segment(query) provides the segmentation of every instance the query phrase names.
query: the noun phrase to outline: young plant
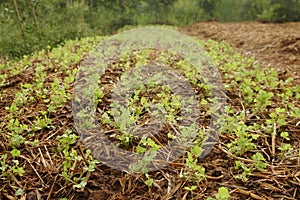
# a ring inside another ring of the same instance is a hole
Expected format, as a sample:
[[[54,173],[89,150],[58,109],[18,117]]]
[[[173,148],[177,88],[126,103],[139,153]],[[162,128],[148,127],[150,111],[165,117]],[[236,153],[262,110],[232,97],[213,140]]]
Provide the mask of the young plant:
[[[139,154],[144,154],[144,155],[142,159],[135,163],[131,164],[130,169],[134,172],[141,172],[145,174],[149,173],[147,168],[151,163],[152,159],[155,157],[157,152],[161,147],[157,144],[150,138],[143,137],[136,148],[136,152]]]
[[[235,177],[244,181],[245,183],[248,179],[250,175],[251,177],[252,172],[256,170],[261,171],[263,171],[266,167],[265,161],[266,161],[262,154],[258,152],[251,157],[254,162],[250,164],[246,164],[241,161],[237,160],[235,163],[235,168],[236,170],[240,170],[243,172],[235,176]]]
[[[25,171],[22,166],[21,168],[19,165],[19,161],[18,159],[21,153],[19,150],[14,148],[10,152],[11,157],[12,155],[12,159],[10,160],[9,161],[8,154],[5,154],[1,155],[0,160],[1,167],[0,168],[1,172],[0,177],[4,178],[5,179],[13,178],[12,176],[18,175],[19,176],[23,176],[25,172]]]
[[[268,92],[264,90],[259,90],[258,94],[257,95],[254,100],[254,104],[253,106],[254,110],[259,112],[260,111],[265,110],[265,108],[271,104],[271,98],[275,95],[271,92]]]
[[[247,126],[242,122],[241,122],[237,124],[235,129],[233,131],[237,138],[234,140],[233,140],[227,145],[230,151],[231,152],[237,155],[242,155],[248,151],[252,150],[256,148],[256,145],[252,141],[258,139],[259,136],[255,134],[252,134],[248,132],[249,127]]]
[[[66,180],[64,181],[70,182],[72,183],[74,188],[81,189],[82,189],[86,186],[90,172],[92,172],[95,170],[95,166],[100,162],[96,160],[90,155],[92,153],[88,149],[84,155],[79,155],[77,151],[74,149],[73,145],[77,142],[78,136],[74,134],[69,130],[66,130],[64,134],[63,135],[56,138],[60,145],[59,145],[57,150],[63,154],[64,159],[62,163],[62,169],[61,176]],[[85,166],[80,169],[79,165],[80,166],[83,164],[84,160],[88,161],[85,165]],[[85,160],[83,157],[84,156]]]
[[[228,189],[225,187],[221,187],[218,189],[218,193],[216,194],[216,198],[207,198],[207,200],[227,200],[231,197],[230,196]]]
[[[201,166],[198,165],[198,157],[200,156],[202,152],[202,148],[200,145],[201,143],[196,142],[189,152],[187,152],[187,157],[185,161],[185,170],[182,177],[183,177],[189,182],[198,183],[206,179],[205,174],[205,168]]]

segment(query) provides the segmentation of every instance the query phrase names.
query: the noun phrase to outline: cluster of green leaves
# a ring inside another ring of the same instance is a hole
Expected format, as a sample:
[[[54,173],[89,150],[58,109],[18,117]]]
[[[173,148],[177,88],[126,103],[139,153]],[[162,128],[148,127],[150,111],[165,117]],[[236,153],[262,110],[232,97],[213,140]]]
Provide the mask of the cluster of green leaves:
[[[6,144],[1,154],[0,161],[1,165],[0,176],[4,184],[16,181],[30,173],[23,168],[24,160],[28,161],[30,158],[24,155],[28,148],[35,149],[41,147],[41,135],[53,134],[51,137],[58,133],[60,128],[56,125],[57,121],[53,118],[57,112],[66,109],[66,105],[71,101],[71,87],[75,79],[78,64],[83,57],[94,48],[97,43],[104,38],[89,38],[78,40],[68,41],[64,46],[60,46],[50,52],[50,49],[37,52],[30,57],[24,56],[22,60],[18,61],[9,61],[0,65],[1,74],[5,74],[7,78],[3,78],[0,96],[5,99],[10,98],[10,102],[6,100],[4,114],[0,123],[1,131],[1,141]],[[75,188],[83,188],[88,178],[90,172],[93,171],[97,161],[93,159],[88,150],[80,156],[74,146],[77,141],[78,136],[68,130],[63,134],[55,139],[53,143],[57,145],[52,151],[61,152],[64,159],[58,162],[57,170],[61,172],[61,176],[67,181],[72,183]],[[21,195],[23,188],[19,188],[20,184],[16,186],[16,196]],[[22,81],[14,83],[12,77],[19,77]],[[27,74],[32,74],[31,78],[26,78]],[[55,154],[50,155],[55,157]]]
[[[287,152],[298,152],[297,148],[288,143],[290,139],[286,126],[291,121],[299,120],[299,111],[300,99],[299,92],[300,88],[299,85],[292,84],[293,79],[280,80],[275,69],[263,68],[256,63],[253,59],[244,57],[233,50],[228,44],[224,43],[218,44],[213,41],[209,41],[210,54],[219,66],[220,71],[223,75],[224,81],[224,86],[231,98],[225,109],[226,113],[226,117],[220,120],[223,122],[222,133],[234,137],[227,143],[227,147],[230,152],[238,156],[253,155],[248,157],[253,161],[250,165],[240,161],[236,161],[236,169],[242,173],[236,176],[246,181],[253,171],[257,170],[261,171],[266,168],[266,158],[264,158],[264,152],[256,152],[262,148],[257,145],[260,139],[265,137],[276,138],[279,142],[275,144],[277,159],[281,159]]]
[[[91,154],[90,150],[87,150],[84,155],[85,156],[79,154],[77,150],[71,145],[73,145],[78,142],[78,140],[77,142],[78,137],[77,135],[72,133],[70,130],[66,130],[64,134],[60,136],[57,136],[57,140],[59,141],[59,145],[57,148],[57,152],[62,152],[63,156],[62,168],[61,175],[66,181],[67,182],[72,183],[73,187],[76,188],[83,189],[87,183],[89,177],[89,173],[94,171],[95,170],[95,166],[99,163],[99,161],[94,159],[91,155]],[[83,165],[82,169],[78,169],[79,162],[84,162],[84,167]]]
[[[191,148],[191,150],[187,152],[187,157],[185,162],[185,166],[186,168],[183,174],[183,177],[188,181],[194,184],[200,183],[202,181],[206,179],[205,176],[205,168],[199,165],[198,162],[198,158],[201,154],[202,152],[202,148],[201,144],[202,140],[198,139],[199,140],[196,140],[194,144]]]
[[[216,198],[207,198],[207,200],[227,200],[231,197],[230,196],[228,189],[224,187],[220,187],[218,190],[218,193],[216,194]]]
[[[148,77],[143,70],[147,69],[147,65],[153,63],[158,64],[157,68],[167,66],[171,66],[188,80],[193,86],[201,88],[199,94],[202,98],[209,97],[209,87],[205,85],[203,78],[199,72],[191,65],[184,60],[174,57],[170,53],[163,51],[144,50],[134,52],[129,57],[121,58],[120,63],[115,66],[110,66],[110,70],[126,71],[120,76],[120,82],[111,92],[113,97],[111,105],[103,105],[107,107],[99,107],[101,119],[101,125],[104,129],[117,130],[110,137],[118,141],[118,145],[123,148],[130,149],[145,156],[140,161],[131,165],[131,170],[144,173],[147,178],[145,184],[151,186],[154,181],[148,173],[147,168],[158,151],[164,146],[149,136],[140,138],[136,134],[137,127],[146,125],[148,120],[144,121],[146,116],[151,116],[150,120],[170,126],[177,130],[175,132],[171,130],[165,133],[170,142],[174,139],[178,140],[181,145],[189,143],[188,138],[197,133],[195,141],[190,141],[193,143],[190,151],[188,151],[184,170],[181,177],[192,183],[199,183],[205,179],[205,171],[204,167],[198,165],[198,158],[202,152],[202,143],[206,134],[203,130],[199,130],[198,124],[192,123],[190,127],[181,127],[179,123],[184,112],[189,113],[193,110],[184,109],[185,106],[193,103],[198,105],[194,98],[188,99],[188,102],[172,92],[171,87],[162,83],[167,78],[163,72],[159,72],[152,76]],[[84,109],[80,111],[80,118],[85,119]],[[210,99],[207,100],[201,104],[208,104]],[[134,69],[132,69],[132,59],[134,62]],[[102,91],[101,95],[100,99],[104,96]],[[152,59],[155,53],[155,60]],[[179,137],[178,133],[182,134]]]
[[[173,93],[170,86],[163,84],[163,80],[167,80],[165,76],[161,71],[152,76],[145,78],[142,72],[150,58],[151,50],[142,50],[144,51],[134,52],[134,58],[130,58],[135,61],[135,66],[134,71],[124,73],[121,77],[122,87],[118,85],[121,89],[117,88],[113,92],[119,97],[115,99],[125,98],[125,103],[120,103],[117,101],[113,101],[110,106],[110,110],[101,113],[101,121],[103,126],[108,126],[111,128],[116,129],[120,132],[116,136],[119,141],[119,145],[125,147],[132,147],[134,139],[136,141],[134,134],[136,130],[136,126],[143,125],[142,118],[147,115],[151,115],[151,120],[155,120],[159,123],[170,124],[175,127],[179,126],[178,122],[182,120],[182,116],[184,106],[189,103],[191,104],[194,100],[193,98],[189,99],[189,102],[185,102],[182,97]],[[148,149],[151,153],[150,157],[155,156],[155,152],[162,147],[158,145],[150,138],[142,138],[138,143],[135,150],[138,154],[145,153]],[[200,76],[191,65],[184,65],[184,60],[175,67],[182,71],[189,80],[196,85],[200,80]],[[157,68],[170,64],[170,54],[163,51],[158,53],[155,62],[161,64]],[[189,138],[190,133],[196,130],[195,124],[192,124],[193,128],[189,129],[179,128],[182,133],[187,135],[181,138]],[[124,68],[130,71],[130,63],[125,61]],[[175,134],[170,132],[166,135],[171,139],[176,138]],[[121,88],[125,87],[126,93]],[[187,109],[186,112],[190,112],[192,111]],[[151,160],[149,157],[145,160]]]

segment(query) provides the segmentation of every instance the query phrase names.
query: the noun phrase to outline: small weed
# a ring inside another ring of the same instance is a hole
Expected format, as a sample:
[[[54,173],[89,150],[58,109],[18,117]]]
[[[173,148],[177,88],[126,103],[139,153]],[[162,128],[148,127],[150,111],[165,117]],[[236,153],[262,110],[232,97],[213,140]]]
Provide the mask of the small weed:
[[[207,200],[227,200],[231,197],[230,196],[228,189],[224,187],[220,187],[218,190],[218,193],[216,194],[216,198],[207,198]]]
[[[256,153],[251,157],[254,162],[251,164],[246,164],[241,161],[237,160],[235,163],[235,169],[237,170],[241,170],[242,174],[241,172],[240,174],[235,176],[235,177],[244,181],[244,182],[247,181],[252,172],[256,170],[261,171],[262,171],[266,168],[265,159],[261,153]]]
[[[69,130],[66,130],[64,134],[62,136],[58,136],[57,139],[59,141],[60,145],[59,145],[57,150],[63,154],[64,160],[62,163],[62,169],[61,176],[68,182],[69,182],[73,183],[73,187],[78,189],[82,189],[86,186],[89,175],[87,174],[95,170],[95,166],[100,162],[96,160],[90,155],[90,150],[87,150],[85,154],[84,155],[87,162],[84,167],[80,170],[78,172],[78,165],[82,163],[84,159],[73,147],[73,145],[77,142],[78,136],[74,134]]]

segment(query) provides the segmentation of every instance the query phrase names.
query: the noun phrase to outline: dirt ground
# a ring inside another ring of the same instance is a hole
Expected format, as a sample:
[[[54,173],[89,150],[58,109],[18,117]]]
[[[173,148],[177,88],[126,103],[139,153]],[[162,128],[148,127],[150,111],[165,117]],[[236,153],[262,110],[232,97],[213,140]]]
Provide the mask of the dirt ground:
[[[188,35],[194,36],[200,39],[211,39],[219,41],[225,41],[229,43],[239,51],[248,56],[254,56],[256,60],[263,64],[264,67],[273,67],[277,68],[280,74],[287,77],[293,76],[300,84],[300,23],[291,23],[273,24],[254,22],[235,23],[199,22],[181,29],[182,32]]]

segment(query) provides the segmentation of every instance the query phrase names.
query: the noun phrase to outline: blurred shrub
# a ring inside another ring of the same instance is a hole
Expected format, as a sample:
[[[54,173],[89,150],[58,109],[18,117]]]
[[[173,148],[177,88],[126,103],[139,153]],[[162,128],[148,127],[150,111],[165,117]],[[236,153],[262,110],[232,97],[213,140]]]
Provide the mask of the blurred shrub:
[[[215,18],[219,21],[223,22],[234,21],[252,21],[256,20],[266,22],[277,22],[296,21],[300,21],[300,0],[238,0],[240,1],[232,0],[219,0],[216,4],[215,13],[214,11]]]
[[[20,30],[19,22],[15,16],[15,11],[13,5],[7,4],[0,9],[9,11],[9,15],[1,18],[0,29],[0,54],[5,57],[8,56],[14,58],[18,58],[25,54],[28,54],[45,47],[49,45],[54,46],[61,43],[67,39],[73,39],[90,35],[93,33],[85,21],[84,15],[88,11],[88,7],[85,3],[76,2],[69,4],[60,4],[59,1],[54,1],[50,4],[42,3],[42,1],[36,1],[36,13],[38,21],[38,30],[36,27],[32,14],[32,10],[30,5],[22,4],[20,2],[19,11],[22,18],[21,23],[23,27],[23,34]]]
[[[104,35],[113,33],[125,26],[133,26],[153,24],[181,25],[188,25],[196,21],[215,20],[222,22],[235,21],[252,21],[256,20],[270,22],[300,21],[300,0],[195,0],[92,0],[30,0],[26,1],[22,0],[0,0],[0,56],[7,56],[17,58],[48,46],[52,47],[61,43],[68,39],[72,39],[95,35]],[[17,18],[16,11],[19,11],[20,19]],[[14,1],[18,5],[18,9],[15,8]],[[33,17],[36,16],[37,20]]]
[[[176,2],[175,2],[172,8],[172,10],[169,14],[169,17],[171,24],[178,25],[188,25],[193,23],[196,21],[202,20],[206,18],[206,16],[203,10],[199,6],[199,2],[196,0],[190,0],[188,1],[184,0],[180,0]]]

